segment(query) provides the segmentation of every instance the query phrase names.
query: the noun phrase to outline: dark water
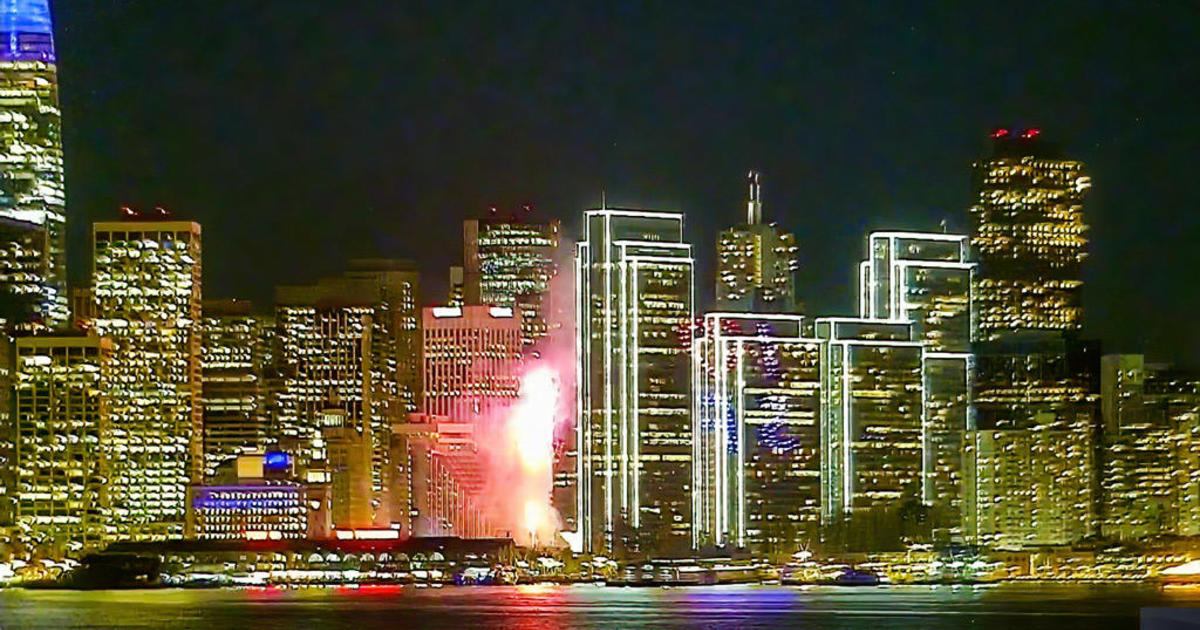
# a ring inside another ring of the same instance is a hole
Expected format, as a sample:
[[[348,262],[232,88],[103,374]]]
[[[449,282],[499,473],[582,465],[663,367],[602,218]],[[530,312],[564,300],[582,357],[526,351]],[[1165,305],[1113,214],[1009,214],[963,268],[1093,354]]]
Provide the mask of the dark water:
[[[34,592],[18,590],[0,591],[0,628],[167,628],[171,630],[226,628],[270,629],[351,628],[358,630],[429,628],[452,630],[594,628],[869,628],[961,628],[996,629],[1137,628],[1142,606],[1200,606],[1200,589],[1166,589],[1128,585],[1007,585],[989,588],[949,587],[807,588],[755,586],[660,589],[618,589],[589,586],[416,589],[393,587],[350,589],[68,592]]]

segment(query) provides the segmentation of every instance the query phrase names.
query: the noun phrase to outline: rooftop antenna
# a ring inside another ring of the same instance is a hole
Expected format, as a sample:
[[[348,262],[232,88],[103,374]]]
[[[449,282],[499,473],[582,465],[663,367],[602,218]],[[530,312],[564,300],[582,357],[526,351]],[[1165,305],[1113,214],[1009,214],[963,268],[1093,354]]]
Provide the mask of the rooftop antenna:
[[[758,171],[750,170],[747,176],[749,191],[749,195],[747,211],[747,223],[753,225],[761,223],[762,216],[761,207],[761,197],[760,174]]]
[[[602,199],[601,208],[602,210],[607,209],[606,206],[606,192],[604,188],[602,188]]]

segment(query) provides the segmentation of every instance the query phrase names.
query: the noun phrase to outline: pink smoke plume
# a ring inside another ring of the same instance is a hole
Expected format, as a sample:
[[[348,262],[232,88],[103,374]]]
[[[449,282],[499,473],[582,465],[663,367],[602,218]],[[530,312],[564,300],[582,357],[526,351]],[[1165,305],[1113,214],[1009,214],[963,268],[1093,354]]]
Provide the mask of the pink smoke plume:
[[[543,304],[548,320],[548,333],[524,359],[519,398],[516,403],[477,429],[477,443],[484,462],[487,478],[485,489],[489,516],[501,534],[507,534],[523,545],[561,546],[562,541],[558,535],[562,522],[552,500],[556,460],[566,439],[573,439],[574,415],[574,304],[573,281],[570,264],[559,264],[560,272],[552,279],[549,294]]]

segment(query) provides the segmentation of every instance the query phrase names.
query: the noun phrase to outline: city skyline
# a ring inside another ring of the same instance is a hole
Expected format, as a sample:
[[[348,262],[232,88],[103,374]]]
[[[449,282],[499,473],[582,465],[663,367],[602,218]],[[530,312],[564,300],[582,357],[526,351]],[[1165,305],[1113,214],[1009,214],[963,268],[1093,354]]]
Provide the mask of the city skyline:
[[[1056,5],[1035,21],[984,7],[964,16],[927,12],[914,18],[886,6],[865,26],[834,9],[803,17],[787,9],[715,17],[666,9],[625,12],[560,8],[496,37],[478,21],[457,22],[439,10],[420,19],[443,25],[450,37],[440,43],[411,30],[418,17],[359,7],[317,24],[306,18],[317,6],[301,2],[291,14],[256,8],[231,21],[231,5],[218,2],[202,12],[143,4],[81,9],[57,4],[70,201],[72,279],[78,282],[86,252],[79,235],[119,204],[164,205],[204,225],[219,249],[210,253],[205,285],[208,297],[245,297],[264,305],[274,284],[304,283],[336,271],[349,258],[377,255],[420,259],[431,303],[458,251],[433,245],[454,238],[460,220],[477,216],[492,204],[508,207],[532,200],[544,217],[562,219],[565,234],[579,233],[577,209],[596,204],[605,189],[611,204],[674,208],[687,214],[687,240],[702,246],[739,217],[745,199],[739,178],[749,168],[762,170],[768,214],[796,236],[801,258],[797,290],[811,312],[853,314],[855,296],[845,281],[867,231],[886,229],[965,231],[972,190],[968,164],[986,154],[985,133],[995,125],[1037,127],[1087,166],[1097,185],[1089,192],[1090,255],[1084,273],[1085,335],[1104,339],[1108,349],[1193,364],[1200,334],[1181,324],[1194,298],[1174,288],[1176,269],[1193,268],[1200,254],[1185,246],[1197,199],[1177,156],[1194,143],[1195,129],[1181,92],[1196,63],[1179,50],[1186,22],[1158,12],[1078,11]],[[663,60],[639,68],[631,56],[601,43],[583,27],[593,22],[652,59],[684,60],[679,77],[662,73]],[[1023,51],[990,57],[966,44],[994,32],[1022,30],[1030,43]],[[842,24],[869,45],[859,52],[820,38],[782,37],[781,28],[807,33]],[[699,306],[709,303],[715,262],[702,255],[697,268]],[[1118,22],[1162,35],[1132,40],[1114,29]],[[746,46],[706,49],[704,42],[730,42],[726,24]],[[301,33],[307,46],[294,59],[281,57],[293,50],[289,33]],[[493,72],[453,78],[476,60]],[[302,69],[336,65],[338,80]],[[1095,30],[1109,39],[1098,48],[1082,35]],[[835,59],[851,71],[832,75],[823,65]],[[384,67],[413,68],[402,81]],[[594,71],[565,75],[564,68],[581,64]],[[329,34],[362,30],[354,42]],[[445,61],[412,65],[443,51]],[[545,49],[562,52],[563,62],[541,54]],[[270,70],[294,62],[280,77]],[[220,34],[209,43],[196,33]]]

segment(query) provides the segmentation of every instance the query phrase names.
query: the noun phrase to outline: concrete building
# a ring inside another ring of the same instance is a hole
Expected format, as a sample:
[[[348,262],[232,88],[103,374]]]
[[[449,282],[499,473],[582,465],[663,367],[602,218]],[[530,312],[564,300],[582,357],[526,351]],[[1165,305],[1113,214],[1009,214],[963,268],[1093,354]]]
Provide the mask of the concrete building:
[[[992,547],[1014,547],[1071,544],[1097,532],[1098,468],[1096,458],[1099,417],[1100,360],[1098,343],[1074,340],[1055,333],[1008,334],[1004,339],[977,344],[973,408],[975,423],[966,440],[963,515],[963,531],[967,542]]]
[[[391,414],[415,411],[421,398],[421,335],[418,309],[418,273],[410,261],[355,260],[344,275],[321,280],[313,286],[281,286],[276,289],[275,309],[277,360],[276,424],[280,447],[296,456],[301,469],[322,455],[322,420],[330,409],[342,409],[346,425],[370,441],[372,453],[371,482],[375,523],[388,523],[386,487]]]
[[[423,309],[424,404],[423,411],[428,414],[449,417],[458,422],[486,422],[499,419],[517,400],[521,382],[523,321],[519,313],[509,307],[489,306],[466,306],[462,307],[427,307]]]
[[[93,233],[94,252],[92,274],[96,310],[95,331],[113,342],[112,371],[108,379],[112,429],[110,493],[111,508],[110,525],[126,540],[154,540],[184,535],[187,485],[200,482],[202,467],[202,434],[200,340],[198,325],[201,314],[201,231],[198,223],[173,220],[161,209],[143,215],[125,208],[125,221],[95,223]]]
[[[196,538],[203,540],[246,541],[279,540],[330,539],[332,530],[329,487],[325,485],[308,485],[291,480],[291,457],[285,452],[242,453],[232,461],[233,477],[228,483],[210,484],[191,487],[189,503]]]
[[[1082,264],[1086,256],[1087,237],[1083,214],[1083,198],[1091,183],[1082,163],[1061,157],[1060,153],[1043,139],[1039,129],[1028,129],[1019,134],[1005,128],[992,132],[992,153],[974,164],[976,199],[970,210],[971,244],[980,264],[975,290],[980,340],[988,340],[1007,333],[1029,330],[1052,331],[1078,331],[1082,321]]]
[[[271,318],[254,313],[252,303],[244,300],[205,300],[202,305],[201,340],[203,431],[205,476],[211,476],[223,462],[237,458],[240,454],[265,450],[272,442],[272,428],[270,424],[269,393],[265,375],[273,360],[274,323]]]
[[[105,339],[90,334],[20,337],[16,341],[12,496],[15,501],[15,523],[26,548],[52,558],[73,557],[101,549],[107,541],[123,537],[111,518],[109,482],[115,461],[111,452],[115,430],[110,421],[108,392],[113,346]]]
[[[717,241],[718,267],[716,291],[718,311],[791,313],[799,310],[795,292],[795,275],[798,268],[797,246],[794,235],[783,230],[777,224],[763,224],[760,176],[755,170],[747,175],[748,192],[746,222],[721,232]]]

